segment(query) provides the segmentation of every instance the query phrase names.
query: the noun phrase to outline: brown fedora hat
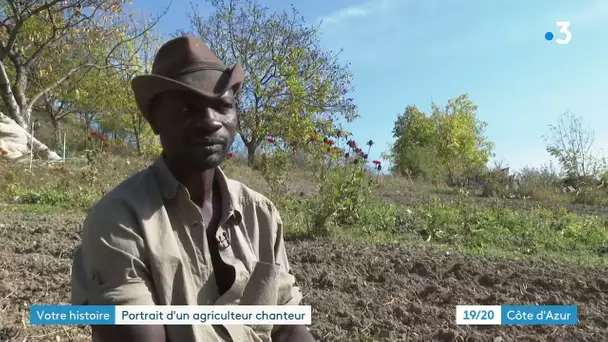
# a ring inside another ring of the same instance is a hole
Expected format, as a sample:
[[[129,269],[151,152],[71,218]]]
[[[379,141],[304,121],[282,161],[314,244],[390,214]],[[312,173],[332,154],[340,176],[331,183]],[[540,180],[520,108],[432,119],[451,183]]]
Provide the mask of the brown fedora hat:
[[[137,105],[144,118],[149,119],[150,102],[154,96],[167,91],[180,91],[191,92],[209,98],[218,98],[225,94],[229,89],[234,89],[235,93],[239,90],[244,78],[243,68],[238,63],[231,68],[226,67],[206,45],[198,38],[191,36],[182,36],[166,42],[159,50],[154,61],[151,74],[136,76],[131,83]]]

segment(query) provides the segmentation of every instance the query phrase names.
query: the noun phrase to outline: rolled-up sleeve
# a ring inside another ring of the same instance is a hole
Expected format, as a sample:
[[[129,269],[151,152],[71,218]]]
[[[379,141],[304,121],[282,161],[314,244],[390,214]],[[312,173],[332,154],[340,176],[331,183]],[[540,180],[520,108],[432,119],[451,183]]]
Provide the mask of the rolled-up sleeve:
[[[126,204],[118,203],[110,205],[100,206],[93,209],[84,222],[82,243],[80,252],[81,262],[80,270],[83,274],[79,285],[86,296],[86,302],[91,305],[154,305],[154,289],[145,259],[145,244],[135,216]]]

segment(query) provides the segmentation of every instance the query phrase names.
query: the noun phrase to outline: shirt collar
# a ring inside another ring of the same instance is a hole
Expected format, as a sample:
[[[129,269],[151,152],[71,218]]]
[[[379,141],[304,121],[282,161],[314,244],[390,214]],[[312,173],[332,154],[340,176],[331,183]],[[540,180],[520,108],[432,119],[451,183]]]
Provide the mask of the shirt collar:
[[[222,202],[222,218],[221,222],[226,222],[231,219],[237,224],[240,224],[242,219],[242,210],[240,206],[240,201],[234,196],[234,192],[230,188],[229,179],[218,165],[215,170],[215,180],[219,186]],[[185,187],[177,180],[169,169],[163,157],[161,156],[155,160],[152,167],[160,188],[162,196],[167,200],[171,200],[175,198],[179,189],[183,188],[185,191]]]

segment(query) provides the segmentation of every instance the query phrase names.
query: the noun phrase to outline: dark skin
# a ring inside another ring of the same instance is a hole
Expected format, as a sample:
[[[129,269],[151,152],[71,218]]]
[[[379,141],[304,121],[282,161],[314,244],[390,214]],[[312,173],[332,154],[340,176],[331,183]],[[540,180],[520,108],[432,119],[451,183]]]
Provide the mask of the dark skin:
[[[238,121],[233,90],[229,90],[220,99],[207,99],[193,93],[173,92],[162,94],[153,101],[150,123],[155,133],[160,136],[165,159],[170,169],[177,179],[188,189],[192,201],[201,208],[205,225],[210,233],[217,229],[221,214],[221,198],[214,180],[215,168],[225,160],[237,130]],[[92,326],[93,334],[98,335],[102,341],[115,342],[121,341],[144,342],[167,342],[164,326],[128,326]],[[272,341],[315,342],[314,338],[305,326],[281,326],[277,333],[272,335]]]

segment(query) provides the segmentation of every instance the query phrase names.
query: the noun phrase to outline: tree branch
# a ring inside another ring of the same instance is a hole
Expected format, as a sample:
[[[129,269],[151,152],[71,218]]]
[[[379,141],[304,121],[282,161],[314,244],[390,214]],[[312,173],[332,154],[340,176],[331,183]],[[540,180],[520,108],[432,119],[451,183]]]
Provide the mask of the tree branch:
[[[92,68],[100,70],[102,69],[111,67],[112,66],[100,67],[94,64],[86,64],[70,69],[65,75],[49,85],[45,88],[40,91],[35,95],[31,99],[26,108],[31,109],[36,102],[44,95],[57,87],[70,78],[71,75],[85,68]]]
[[[9,111],[10,117],[14,120],[20,125],[24,123],[22,119],[19,114],[19,106],[14,95],[6,69],[4,63],[0,59],[0,94],[2,97],[4,102],[7,106]]]
[[[10,52],[13,48],[17,38],[18,33],[23,24],[22,20],[14,24],[8,23],[2,26],[6,27],[9,34],[9,37],[7,41],[6,45],[0,42],[0,61],[2,61],[8,56]]]
[[[168,11],[172,3],[172,0],[162,13],[156,17],[153,21],[138,34],[128,38],[129,39],[122,40],[113,47],[107,55],[106,60],[106,64],[110,64],[109,60],[118,47],[122,45],[133,41],[143,36],[149,32],[160,20]],[[142,44],[143,46],[143,41]]]

